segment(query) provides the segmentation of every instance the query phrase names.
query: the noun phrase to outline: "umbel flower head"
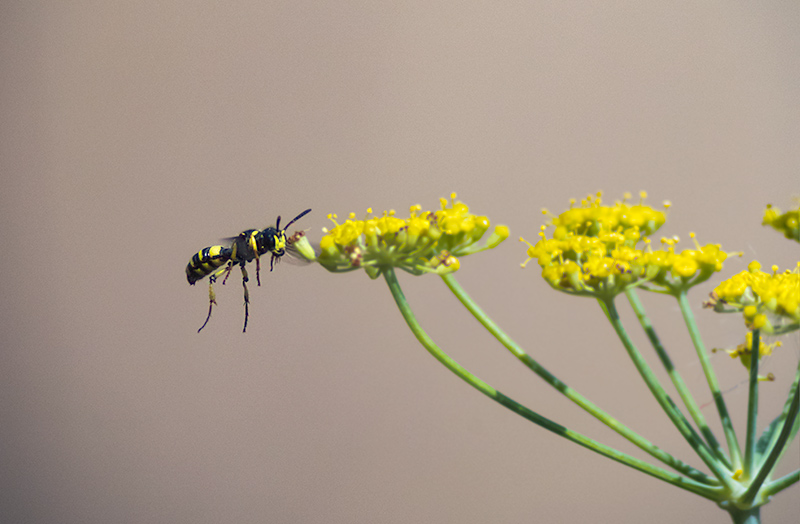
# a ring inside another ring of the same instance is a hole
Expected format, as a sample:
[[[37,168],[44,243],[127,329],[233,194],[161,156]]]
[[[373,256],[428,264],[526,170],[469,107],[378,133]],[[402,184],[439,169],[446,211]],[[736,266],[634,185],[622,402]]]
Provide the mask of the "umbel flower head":
[[[461,266],[458,258],[495,247],[508,237],[509,233],[507,226],[497,226],[485,242],[481,241],[491,226],[488,217],[471,214],[467,205],[457,200],[454,192],[449,203],[445,198],[440,199],[441,209],[434,211],[422,211],[419,205],[410,206],[409,218],[398,218],[394,211],[384,211],[380,217],[372,216],[372,210],[368,209],[366,218],[358,220],[353,212],[343,223],[338,223],[335,213],[327,216],[336,225],[321,238],[319,255],[314,258],[312,250],[297,248],[305,257],[316,261],[331,272],[345,272],[363,268],[371,278],[377,278],[386,268],[395,267],[416,275],[427,273],[447,274],[455,271]]]
[[[800,273],[787,271],[779,274],[777,266],[772,266],[772,274],[761,271],[761,264],[754,260],[748,265],[748,269],[720,283],[711,294],[711,299],[703,305],[712,308],[718,312],[742,312],[747,329],[759,329],[768,334],[781,334],[800,329]]]
[[[768,205],[766,209],[762,223],[764,225],[768,225],[783,233],[786,238],[800,242],[800,206],[796,209],[782,213],[778,208]]]
[[[611,206],[603,206],[601,193],[585,198],[577,208],[572,200],[570,209],[551,219],[550,224],[541,227],[540,240],[534,245],[520,238],[530,246],[527,251],[528,257],[523,267],[532,259],[536,259],[542,268],[542,277],[553,287],[563,292],[608,300],[634,286],[642,286],[647,290],[665,293],[676,294],[706,280],[716,271],[720,270],[727,254],[719,250],[719,245],[710,244],[702,247],[695,241],[695,249],[675,252],[676,238],[662,240],[663,250],[652,251],[648,237],[657,231],[666,220],[666,214],[644,204],[646,193],[642,192],[640,202],[635,205],[627,204],[631,194],[626,194],[623,200]],[[555,227],[551,238],[547,238],[545,232],[549,226]],[[669,209],[670,203],[665,202],[664,207]]]
[[[745,343],[739,344],[735,349],[725,350],[732,358],[738,358],[745,368],[749,370],[752,362],[753,346],[753,331],[748,331],[745,337]],[[774,349],[782,345],[781,341],[777,341],[771,344],[765,344],[763,337],[759,337],[759,359],[771,355]],[[758,379],[762,381],[772,381],[776,378],[771,372],[765,376],[759,375]],[[719,349],[712,349],[712,352],[717,352]]]

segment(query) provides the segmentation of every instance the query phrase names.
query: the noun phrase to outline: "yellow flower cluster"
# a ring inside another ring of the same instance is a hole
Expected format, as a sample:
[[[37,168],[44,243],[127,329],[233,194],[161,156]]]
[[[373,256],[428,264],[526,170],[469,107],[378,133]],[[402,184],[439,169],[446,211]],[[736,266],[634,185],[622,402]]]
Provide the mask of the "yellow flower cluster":
[[[662,239],[663,250],[652,251],[648,237],[664,225],[666,214],[643,204],[646,194],[642,191],[640,204],[634,205],[626,204],[631,195],[626,194],[624,200],[611,206],[603,206],[601,194],[584,199],[578,208],[572,200],[570,209],[551,219],[550,225],[554,227],[552,237],[547,239],[545,232],[548,226],[541,226],[540,240],[534,245],[521,238],[529,246],[523,267],[532,259],[536,259],[542,268],[542,277],[554,288],[571,294],[595,297],[608,300],[634,286],[662,293],[676,294],[708,279],[714,272],[719,271],[728,254],[720,250],[718,245],[710,244],[701,247],[695,239],[696,249],[675,252],[676,239]],[[665,209],[670,206],[669,202],[664,202]],[[645,249],[638,247],[641,241]]]
[[[675,294],[707,280],[713,273],[721,271],[724,262],[730,254],[720,250],[720,246],[716,244],[699,245],[693,232],[689,234],[697,248],[684,250],[679,253],[674,250],[679,238],[660,240],[667,249],[660,251],[647,251],[639,262],[647,268],[645,272],[649,281],[644,287],[650,290]]]
[[[777,266],[773,266],[771,274],[761,271],[761,264],[754,260],[748,265],[748,269],[720,283],[711,294],[711,299],[704,305],[720,312],[742,312],[748,329],[759,329],[770,334],[780,334],[800,329],[800,273],[787,271],[779,274]]]
[[[600,235],[604,232],[615,231],[639,231],[643,237],[651,235],[666,222],[666,214],[643,204],[644,200],[648,195],[643,191],[640,195],[642,200],[637,205],[630,205],[625,202],[631,198],[631,194],[625,194],[623,201],[617,203],[613,206],[602,206],[602,193],[598,192],[594,197],[590,195],[581,202],[581,207],[574,207],[576,200],[571,200],[569,209],[551,220],[556,229],[553,237],[560,237],[566,232],[572,232],[577,234],[591,237]],[[665,202],[665,209],[670,206],[669,202]]]
[[[327,216],[336,225],[331,230],[327,230],[320,243],[320,255],[314,259],[331,272],[344,272],[363,268],[371,278],[377,278],[386,268],[395,267],[416,275],[427,273],[447,274],[455,271],[461,266],[458,258],[495,247],[508,237],[509,233],[507,226],[497,226],[485,243],[479,244],[491,225],[488,217],[471,214],[467,205],[457,200],[454,192],[449,203],[446,199],[440,199],[441,209],[434,211],[422,211],[420,205],[411,206],[408,218],[398,218],[393,211],[385,211],[381,217],[372,217],[372,209],[367,209],[368,217],[360,221],[353,213],[342,224],[338,223],[336,215]],[[312,259],[307,250],[305,257]]]
[[[752,362],[753,344],[753,334],[751,330],[750,332],[746,333],[745,343],[739,344],[736,348],[729,350],[724,350],[733,358],[739,358],[744,367],[749,370]],[[774,349],[783,345],[779,340],[769,345],[765,343],[763,337],[759,337],[759,359],[771,355]],[[774,380],[774,375],[770,373],[766,376],[758,376],[759,380]],[[717,349],[713,349],[712,352],[718,351]]]
[[[778,208],[768,205],[763,218],[762,225],[768,225],[783,233],[786,238],[800,242],[800,208],[782,213]]]

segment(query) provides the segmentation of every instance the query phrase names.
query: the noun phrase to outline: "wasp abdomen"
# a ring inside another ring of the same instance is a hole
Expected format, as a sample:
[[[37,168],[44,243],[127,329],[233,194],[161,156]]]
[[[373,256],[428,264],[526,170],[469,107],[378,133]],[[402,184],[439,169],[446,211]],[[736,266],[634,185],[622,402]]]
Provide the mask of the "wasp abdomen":
[[[231,256],[231,249],[220,245],[207,247],[195,254],[186,268],[187,281],[192,285],[197,281],[214,272],[215,270],[229,261]]]

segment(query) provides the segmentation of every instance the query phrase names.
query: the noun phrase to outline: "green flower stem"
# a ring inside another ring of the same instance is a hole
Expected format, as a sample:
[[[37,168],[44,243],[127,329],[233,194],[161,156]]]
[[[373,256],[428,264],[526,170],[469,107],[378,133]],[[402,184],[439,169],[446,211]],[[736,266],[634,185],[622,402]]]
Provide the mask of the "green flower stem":
[[[730,472],[723,463],[717,460],[671,399],[665,392],[650,368],[630,338],[622,324],[612,298],[608,300],[597,300],[624,346],[637,369],[653,395],[664,411],[689,444],[717,478],[730,490],[734,489],[733,479]]]
[[[682,379],[681,375],[675,368],[668,354],[662,344],[646,313],[643,305],[634,289],[628,289],[625,293],[643,329],[648,337],[688,411],[707,443],[718,459],[725,463],[726,467],[731,468],[730,461],[711,430],[694,398]]]
[[[758,398],[758,372],[760,357],[760,330],[755,328],[752,332],[752,345],[750,365],[747,426],[745,447],[744,466],[744,479],[751,479],[753,474],[755,458],[755,449],[757,438],[756,432],[757,428]]]
[[[793,385],[793,390],[790,394],[791,402],[782,413],[787,415],[777,440],[774,444],[748,489],[743,496],[744,502],[749,502],[754,499],[760,487],[786,450],[798,428],[798,411],[800,411],[800,389],[795,381]],[[771,496],[794,483],[800,479],[800,470],[768,484],[764,492],[765,497]]]
[[[488,317],[485,313],[471,298],[458,283],[453,274],[447,274],[440,277],[458,299],[477,320],[504,346],[525,365],[551,386],[613,430],[652,456],[678,471],[705,484],[719,485],[718,481],[674,457],[639,435],[601,409],[553,375],[528,354]]]
[[[703,342],[688,300],[687,291],[682,291],[677,297],[683,317],[699,359],[720,417],[721,423],[724,431],[731,460],[731,469],[736,470],[742,468],[742,458],[739,443],[728,411],[715,374]]]
[[[647,474],[708,499],[718,501],[724,499],[724,489],[720,487],[713,488],[647,463],[592,440],[585,436],[562,426],[538,414],[496,390],[471,373],[439,348],[418,323],[405,298],[393,268],[388,268],[383,274],[397,305],[407,324],[418,340],[432,356],[457,376],[482,393],[505,407],[532,422],[554,433],[595,452]]]
[[[764,491],[766,495],[773,496],[783,490],[800,481],[800,469],[799,469],[774,481],[767,486]]]

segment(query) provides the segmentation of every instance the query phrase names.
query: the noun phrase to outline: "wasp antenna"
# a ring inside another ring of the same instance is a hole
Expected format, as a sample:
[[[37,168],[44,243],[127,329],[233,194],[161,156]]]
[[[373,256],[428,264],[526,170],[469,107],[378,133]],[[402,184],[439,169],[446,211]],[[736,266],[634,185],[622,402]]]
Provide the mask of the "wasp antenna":
[[[309,208],[298,215],[286,225],[283,229],[284,230],[288,229],[289,226],[310,212],[311,212],[311,209]],[[276,228],[280,230],[279,226]]]
[[[280,214],[277,218],[276,225],[276,229],[279,230],[281,229],[280,226],[281,217]]]

